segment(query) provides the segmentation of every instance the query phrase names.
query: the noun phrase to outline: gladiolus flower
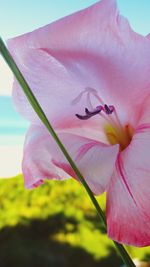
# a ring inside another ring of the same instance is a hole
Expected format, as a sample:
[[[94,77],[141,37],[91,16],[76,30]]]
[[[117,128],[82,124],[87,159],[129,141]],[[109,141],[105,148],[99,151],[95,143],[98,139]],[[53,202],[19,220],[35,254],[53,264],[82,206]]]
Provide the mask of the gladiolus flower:
[[[137,246],[143,246],[150,245],[150,43],[149,36],[145,37],[133,32],[127,20],[118,13],[115,0],[103,0],[88,8],[25,35],[9,40],[8,45],[15,60],[60,138],[85,178],[92,191],[98,195],[105,191],[107,192],[107,208],[106,212],[108,229],[108,235],[116,241]],[[32,188],[42,184],[45,178],[52,179],[63,179],[71,176],[77,178],[72,169],[34,112],[16,81],[14,81],[13,96],[18,111],[31,121],[31,126],[27,134],[24,147],[23,170],[26,187]]]

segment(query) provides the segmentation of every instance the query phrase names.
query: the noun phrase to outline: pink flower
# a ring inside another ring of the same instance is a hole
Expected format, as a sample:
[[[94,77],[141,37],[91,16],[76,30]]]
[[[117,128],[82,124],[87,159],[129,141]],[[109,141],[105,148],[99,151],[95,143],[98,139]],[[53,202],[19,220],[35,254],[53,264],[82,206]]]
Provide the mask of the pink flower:
[[[126,19],[119,15],[116,5],[115,0],[103,0],[90,7],[23,36],[9,40],[9,48],[14,58],[49,119],[92,190],[96,194],[101,194],[103,190],[107,192],[107,214],[108,233],[111,238],[117,241],[138,246],[150,245],[150,95],[150,41],[148,37],[144,37],[132,31]],[[52,179],[63,179],[71,176],[76,178],[75,174],[55,143],[37,117],[16,81],[15,80],[13,94],[14,100],[18,111],[31,121],[31,126],[27,134],[24,148],[23,171],[26,187],[31,188],[42,184],[45,178]]]

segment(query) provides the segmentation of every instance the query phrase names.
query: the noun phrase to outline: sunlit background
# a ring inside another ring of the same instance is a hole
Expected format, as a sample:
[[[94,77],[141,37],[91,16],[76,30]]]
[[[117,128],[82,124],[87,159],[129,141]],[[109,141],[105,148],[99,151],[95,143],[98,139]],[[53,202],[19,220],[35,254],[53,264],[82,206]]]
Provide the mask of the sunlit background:
[[[103,232],[102,226],[99,227],[99,222],[89,202],[80,186],[76,182],[58,183],[47,183],[42,187],[30,192],[23,190],[22,176],[9,180],[0,180],[0,242],[0,267],[6,267],[10,266],[19,267],[25,267],[72,266],[120,266],[121,262],[115,254],[111,241],[108,240]],[[98,1],[86,0],[77,0],[73,1],[67,0],[28,0],[24,1],[14,0],[0,0],[0,34],[4,40],[28,32],[90,5]],[[13,177],[21,173],[21,165],[24,137],[29,123],[22,118],[14,109],[11,98],[13,76],[0,55],[0,178],[6,178]],[[137,32],[146,35],[150,32],[150,0],[117,0],[118,5],[121,13],[127,17],[133,29]],[[145,257],[149,258],[148,249],[143,249],[137,250],[130,248],[129,249],[133,257]],[[101,201],[104,208],[104,196]],[[6,255],[9,250],[9,257]]]

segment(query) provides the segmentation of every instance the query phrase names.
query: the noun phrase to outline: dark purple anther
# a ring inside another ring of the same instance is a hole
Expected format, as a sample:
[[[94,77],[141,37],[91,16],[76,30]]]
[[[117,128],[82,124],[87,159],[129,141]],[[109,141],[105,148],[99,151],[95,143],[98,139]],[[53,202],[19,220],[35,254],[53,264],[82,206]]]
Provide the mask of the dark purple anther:
[[[86,107],[85,110],[85,114],[87,115],[83,115],[75,114],[77,118],[82,120],[86,120],[90,118],[95,115],[99,114],[103,108],[102,106],[98,106],[97,108],[96,106],[96,109],[92,111],[89,111]]]
[[[86,108],[85,109],[85,113],[88,115],[90,115],[90,111]]]
[[[76,117],[81,120],[86,120],[90,118],[92,116],[84,115],[75,114]]]
[[[109,106],[105,104],[103,109],[106,114],[108,115],[112,114],[114,110],[114,106],[111,105]]]
[[[88,115],[93,116],[100,113],[103,108],[102,106],[97,106],[93,111],[89,111],[86,107],[85,109],[85,113]]]
[[[105,113],[105,114],[109,115],[113,113],[115,109],[114,106],[110,105],[109,106],[105,104],[103,108],[103,106],[97,106],[93,111],[89,111],[88,108],[85,108],[85,115],[83,115],[75,114],[77,118],[82,120],[86,120],[92,117],[93,116],[97,115],[98,114],[103,110]]]

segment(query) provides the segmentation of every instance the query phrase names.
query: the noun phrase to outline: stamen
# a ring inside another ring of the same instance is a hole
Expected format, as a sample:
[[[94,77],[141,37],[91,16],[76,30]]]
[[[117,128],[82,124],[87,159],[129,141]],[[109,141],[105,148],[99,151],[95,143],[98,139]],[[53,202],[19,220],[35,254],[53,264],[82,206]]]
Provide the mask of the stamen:
[[[101,112],[101,117],[103,117],[107,122],[111,124],[115,124],[115,123],[112,116],[108,116],[106,115],[111,115],[113,112],[114,114],[115,108],[113,105],[109,105],[109,106],[105,104],[104,105],[103,109],[104,113],[103,115]]]
[[[100,113],[103,108],[102,106],[97,106],[95,110],[91,111],[88,110],[88,108],[85,108],[85,113],[88,115],[93,116]]]
[[[85,90],[80,93],[71,103],[73,105],[77,104],[80,101],[84,94],[86,99],[83,99],[87,101],[86,102],[85,114],[81,115],[79,114],[75,114],[78,119],[83,120],[87,120],[96,115],[98,115],[101,117],[105,135],[109,144],[113,145],[118,144],[120,145],[120,149],[121,151],[125,149],[130,143],[133,135],[134,130],[131,125],[127,124],[127,125],[122,124],[117,113],[116,108],[112,105],[108,105],[99,97],[98,93],[95,89],[90,87],[86,87]],[[96,106],[95,103],[101,104],[95,108],[94,109],[93,105]]]
[[[119,124],[119,126],[122,130],[123,126],[120,121],[117,113],[115,107],[114,109],[114,113],[113,111],[115,119],[117,123],[118,126]]]
[[[104,107],[104,112],[108,115],[112,114],[114,110],[114,106],[111,105],[109,106],[105,104]]]
[[[85,112],[88,116],[91,112],[87,109],[89,108],[85,108]]]
[[[100,113],[103,108],[102,106],[97,106],[95,110],[91,111],[88,110],[88,108],[85,108],[85,113],[86,115],[75,114],[77,118],[81,119],[82,120],[86,120],[92,117],[93,116],[94,116]]]
[[[81,120],[86,120],[90,118],[92,116],[84,115],[75,114],[76,117]]]
[[[112,114],[115,109],[114,106],[110,105],[109,106],[105,104],[103,108],[103,106],[97,106],[93,111],[89,111],[89,109],[87,108],[85,108],[85,113],[86,115],[75,114],[77,118],[81,119],[82,120],[86,120],[92,117],[93,116],[97,115],[98,114],[103,110],[105,113],[105,114],[109,115]]]

